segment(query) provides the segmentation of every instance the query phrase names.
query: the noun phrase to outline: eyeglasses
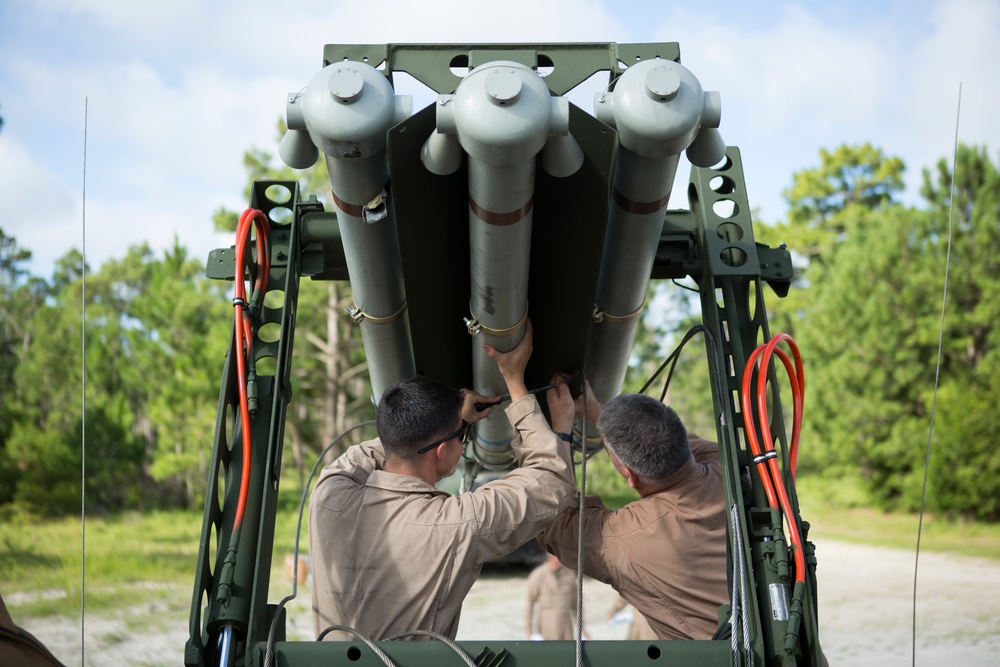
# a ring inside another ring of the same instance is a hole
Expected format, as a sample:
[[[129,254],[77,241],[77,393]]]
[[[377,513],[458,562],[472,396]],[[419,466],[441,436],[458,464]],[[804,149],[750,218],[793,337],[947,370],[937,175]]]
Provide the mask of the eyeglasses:
[[[435,440],[435,442],[418,450],[417,449],[417,454],[423,454],[433,449],[439,445],[448,441],[456,437],[460,437],[463,441],[471,424],[462,419],[462,425],[458,430],[442,438]]]

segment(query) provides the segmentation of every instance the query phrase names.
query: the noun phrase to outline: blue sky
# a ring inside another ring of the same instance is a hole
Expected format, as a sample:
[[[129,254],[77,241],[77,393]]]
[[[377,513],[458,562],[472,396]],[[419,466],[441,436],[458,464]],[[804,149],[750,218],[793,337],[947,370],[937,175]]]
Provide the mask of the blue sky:
[[[761,221],[775,221],[785,213],[782,195],[794,172],[818,164],[820,149],[868,141],[906,162],[910,203],[916,203],[921,169],[952,153],[959,82],[963,85],[960,139],[999,153],[1000,131],[995,112],[1000,106],[1000,4],[994,0],[917,0],[910,2],[624,2],[577,0],[480,2],[475,0],[385,0],[377,4],[328,0],[288,0],[284,2],[180,0],[168,3],[129,3],[118,0],[4,0],[0,11],[0,227],[34,254],[31,272],[48,277],[57,258],[82,245],[84,113],[87,117],[86,198],[86,251],[91,267],[124,255],[129,246],[147,241],[159,252],[177,237],[196,258],[232,241],[212,232],[211,213],[221,207],[244,208],[242,152],[253,146],[277,154],[276,121],[284,113],[284,94],[302,88],[318,70],[326,43],[515,42],[680,42],[682,61],[707,89],[722,93],[722,137],[742,150],[749,197]],[[676,177],[681,191],[688,175],[684,166]],[[671,207],[685,207],[683,196],[674,196]]]

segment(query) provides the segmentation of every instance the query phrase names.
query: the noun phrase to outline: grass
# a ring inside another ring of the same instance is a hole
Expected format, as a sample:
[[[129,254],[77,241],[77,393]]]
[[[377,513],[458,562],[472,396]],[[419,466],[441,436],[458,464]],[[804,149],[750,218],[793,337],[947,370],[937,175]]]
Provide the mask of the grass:
[[[180,591],[192,587],[199,549],[202,520],[201,511],[176,511],[127,513],[107,518],[88,517],[86,523],[86,609],[94,611],[140,603],[149,598],[149,586],[177,587]],[[76,518],[43,521],[28,517],[15,517],[0,524],[0,588],[10,609],[26,616],[66,615],[69,609],[75,614],[80,608],[81,564],[81,521]],[[273,571],[283,571],[283,553],[293,551],[298,506],[293,509],[280,509],[276,522]],[[11,596],[11,593],[35,593],[31,595]],[[303,526],[303,551],[306,546]]]
[[[864,492],[852,481],[832,482],[815,478],[802,478],[797,485],[801,516],[812,525],[810,539],[831,539],[911,550],[915,549],[920,518],[917,514],[885,512],[865,506]],[[1000,525],[960,520],[925,513],[921,530],[920,545],[921,551],[948,552],[971,556],[1000,559]]]
[[[161,583],[168,584],[191,578],[199,545],[200,517],[190,512],[156,512],[145,515],[129,513],[109,518],[88,518],[86,525],[86,571],[87,607],[98,610],[127,601],[142,599],[146,594],[137,584]],[[81,523],[79,518],[43,521],[31,517],[16,517],[0,525],[0,577],[5,592],[63,592],[58,598],[49,595],[29,597],[26,602],[9,604],[27,615],[57,614],[68,608],[79,609],[81,577]]]

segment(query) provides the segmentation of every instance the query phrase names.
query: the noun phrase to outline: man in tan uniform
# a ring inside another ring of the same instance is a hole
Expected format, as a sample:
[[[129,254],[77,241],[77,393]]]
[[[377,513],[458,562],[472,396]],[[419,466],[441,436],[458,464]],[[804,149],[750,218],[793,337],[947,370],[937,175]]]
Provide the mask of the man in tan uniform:
[[[655,635],[662,639],[711,639],[717,628],[719,607],[728,602],[727,567],[726,508],[718,445],[688,434],[676,412],[651,397],[633,394],[617,396],[601,407],[588,388],[588,418],[595,418],[612,464],[641,498],[618,510],[608,510],[597,496],[586,498],[583,573],[612,586],[647,619]],[[571,568],[577,568],[579,508],[570,508],[538,538],[545,547]],[[558,422],[553,419],[555,429],[567,431],[571,420]]]
[[[547,640],[574,640],[578,597],[576,573],[562,565],[555,556],[549,555],[548,559],[530,573],[527,582],[526,626],[528,638],[538,637]],[[535,620],[537,616],[538,622],[536,627]]]
[[[489,415],[489,408],[477,412],[474,403],[491,401],[470,391],[456,391],[427,379],[413,378],[389,386],[379,403],[376,422],[380,438],[351,448],[323,471],[311,496],[309,526],[310,556],[313,568],[313,610],[317,635],[332,624],[346,625],[376,640],[418,628],[455,638],[463,601],[485,562],[516,549],[549,525],[570,502],[575,491],[570,456],[549,427],[535,399],[525,388],[523,374],[533,346],[530,321],[521,344],[508,354],[484,346],[504,377],[512,402],[505,412],[515,430],[512,447],[520,466],[501,478],[462,495],[450,496],[433,485],[453,472],[463,453],[462,437],[468,425]],[[550,393],[550,406],[563,420],[575,410],[568,386],[561,379]],[[354,639],[349,633],[337,631],[325,636],[330,639]]]

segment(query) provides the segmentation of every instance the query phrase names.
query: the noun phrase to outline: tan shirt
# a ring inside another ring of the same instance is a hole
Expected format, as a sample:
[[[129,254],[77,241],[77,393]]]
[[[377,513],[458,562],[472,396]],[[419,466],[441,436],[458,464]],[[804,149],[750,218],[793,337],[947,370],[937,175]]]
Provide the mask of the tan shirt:
[[[571,460],[546,422],[533,395],[513,402],[505,411],[515,431],[512,447],[521,467],[473,491],[454,497],[415,477],[385,472],[383,447],[376,439],[351,448],[323,471],[311,496],[309,526],[310,556],[314,572],[313,607],[317,635],[331,624],[347,625],[376,640],[413,629],[429,630],[455,638],[462,602],[478,576],[483,563],[510,552],[536,536],[568,506],[575,491]],[[355,639],[347,633],[331,632],[326,637],[333,640]]]
[[[613,587],[648,620],[653,631],[662,639],[710,639],[717,629],[719,607],[728,602],[727,569],[726,505],[718,446],[695,436],[689,436],[693,457],[669,478],[665,489],[635,501],[618,510],[608,510],[597,496],[587,497],[584,536],[584,573]],[[565,512],[538,539],[565,564],[573,569],[577,567],[579,509],[571,508]]]
[[[546,562],[531,572],[527,581],[526,627],[529,636],[537,631],[545,640],[569,640],[575,637],[574,629],[576,620],[578,595],[576,572],[562,566],[553,572]],[[537,617],[538,623],[534,622]]]

